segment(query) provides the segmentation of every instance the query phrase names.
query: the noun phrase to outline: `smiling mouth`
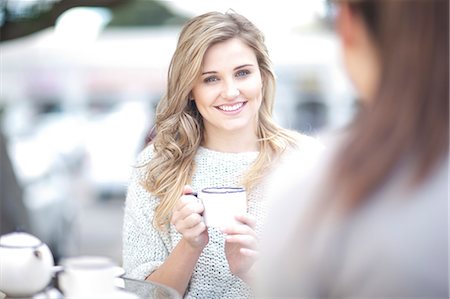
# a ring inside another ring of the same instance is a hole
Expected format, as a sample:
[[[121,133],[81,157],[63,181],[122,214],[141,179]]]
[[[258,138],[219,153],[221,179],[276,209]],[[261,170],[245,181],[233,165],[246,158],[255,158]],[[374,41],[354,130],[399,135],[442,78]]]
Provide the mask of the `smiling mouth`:
[[[245,102],[242,102],[231,105],[224,105],[216,106],[217,109],[227,112],[231,112],[239,110],[242,107],[247,103]]]

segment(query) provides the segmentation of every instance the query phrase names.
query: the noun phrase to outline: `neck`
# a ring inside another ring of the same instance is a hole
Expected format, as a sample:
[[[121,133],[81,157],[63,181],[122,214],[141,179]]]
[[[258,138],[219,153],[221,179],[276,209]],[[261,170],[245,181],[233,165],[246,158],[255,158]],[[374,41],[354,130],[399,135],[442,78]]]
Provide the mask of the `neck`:
[[[243,134],[242,132],[238,132],[234,133],[231,132],[227,134],[211,134],[205,133],[203,144],[203,146],[209,149],[222,152],[236,153],[247,152],[252,152],[259,151],[259,145],[256,134]]]

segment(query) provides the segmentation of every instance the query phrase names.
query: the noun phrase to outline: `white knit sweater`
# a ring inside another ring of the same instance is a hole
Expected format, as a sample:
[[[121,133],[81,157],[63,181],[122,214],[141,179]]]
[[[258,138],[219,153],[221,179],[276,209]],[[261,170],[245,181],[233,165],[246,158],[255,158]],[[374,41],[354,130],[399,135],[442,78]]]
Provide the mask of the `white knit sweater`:
[[[181,239],[180,235],[171,224],[169,232],[164,233],[154,228],[152,224],[154,209],[158,203],[158,199],[150,195],[140,184],[145,173],[145,167],[135,169],[128,190],[125,206],[123,234],[123,266],[126,272],[126,276],[135,279],[143,279],[160,266]],[[209,242],[201,254],[193,273],[184,298],[251,298],[251,290],[242,280],[231,273],[224,252],[224,235],[217,228],[208,228]],[[213,151],[200,146],[195,158],[196,168],[191,184],[194,190],[199,190],[208,186],[239,186],[240,179],[245,172],[257,157],[258,152],[240,153],[226,153]],[[267,202],[262,184],[247,194],[248,202],[248,212],[257,218],[256,233],[261,234],[261,225],[267,211]],[[152,157],[153,147],[149,145],[139,156],[137,165],[142,165]]]

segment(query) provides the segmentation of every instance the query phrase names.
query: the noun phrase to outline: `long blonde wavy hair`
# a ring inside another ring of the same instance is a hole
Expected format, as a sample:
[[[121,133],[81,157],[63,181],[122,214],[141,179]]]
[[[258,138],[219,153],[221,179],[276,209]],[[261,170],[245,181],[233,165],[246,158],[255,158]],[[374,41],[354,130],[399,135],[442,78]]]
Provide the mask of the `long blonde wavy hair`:
[[[168,225],[170,216],[177,201],[182,194],[183,186],[190,183],[195,167],[194,157],[203,140],[204,132],[203,120],[194,102],[188,99],[194,84],[201,74],[204,55],[208,48],[215,44],[234,38],[238,38],[252,48],[256,56],[262,77],[263,84],[262,97],[262,104],[259,111],[257,131],[260,149],[258,157],[244,177],[242,183],[248,191],[260,181],[274,160],[287,148],[295,146],[297,137],[295,132],[283,129],[273,122],[272,118],[275,90],[275,79],[267,49],[264,43],[264,37],[260,30],[246,18],[234,12],[221,13],[217,12],[211,12],[193,18],[185,24],[180,34],[177,46],[169,67],[166,93],[157,106],[155,124],[156,136],[152,141],[154,148],[154,153],[152,159],[146,166],[146,176],[143,185],[151,194],[161,200],[155,210],[153,225],[161,229]]]

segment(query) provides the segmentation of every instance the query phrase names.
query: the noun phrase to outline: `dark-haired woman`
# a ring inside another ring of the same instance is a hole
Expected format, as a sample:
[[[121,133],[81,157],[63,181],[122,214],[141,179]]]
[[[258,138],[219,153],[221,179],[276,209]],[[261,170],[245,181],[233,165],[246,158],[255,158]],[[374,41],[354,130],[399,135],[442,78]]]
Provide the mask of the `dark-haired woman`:
[[[276,185],[277,195],[262,242],[260,273],[257,285],[261,295],[282,297],[313,298],[448,298],[448,158],[449,134],[449,2],[445,0],[422,1],[342,0],[337,2],[337,32],[340,38],[346,70],[361,99],[361,109],[346,132],[333,138],[328,147],[328,156],[312,168],[316,172],[299,172],[301,159],[287,167],[281,175],[299,178],[293,183]]]

